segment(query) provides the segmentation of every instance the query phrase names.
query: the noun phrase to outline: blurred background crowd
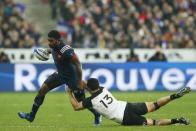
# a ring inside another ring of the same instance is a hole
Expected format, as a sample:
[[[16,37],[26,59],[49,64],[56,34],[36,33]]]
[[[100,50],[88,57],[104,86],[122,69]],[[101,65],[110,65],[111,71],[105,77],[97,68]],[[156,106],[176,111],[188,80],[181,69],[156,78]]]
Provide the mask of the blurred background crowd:
[[[127,48],[133,49],[136,48],[153,48],[157,47],[162,49],[179,48],[196,48],[196,0],[36,0],[47,6],[48,4],[49,10],[42,10],[39,15],[41,15],[40,22],[45,16],[41,14],[45,11],[51,16],[47,21],[54,21],[54,27],[61,32],[64,39],[71,42],[72,46],[75,48],[106,48],[110,49]],[[29,48],[46,45],[47,40],[46,36],[40,28],[38,23],[30,21],[24,14],[28,7],[20,1],[14,0],[0,0],[0,48]],[[130,55],[135,56],[131,52]],[[134,61],[138,59],[134,57]],[[51,29],[44,29],[48,31]],[[164,60],[166,58],[160,57]],[[35,12],[33,15],[37,15]]]
[[[38,27],[34,24],[33,24],[25,18],[25,11],[26,7],[24,4],[20,3],[16,3],[12,0],[0,0],[0,47],[7,48],[30,48],[34,46],[39,46],[41,42],[41,34]]]
[[[72,46],[79,48],[128,48],[132,47],[137,48],[153,48],[157,45],[159,45],[163,48],[196,48],[196,25],[196,0],[120,0],[41,0],[42,3],[50,5],[51,9],[51,19],[55,20],[57,24],[57,28],[65,39],[72,42]],[[36,24],[33,24],[25,18],[25,12],[26,6],[21,3],[17,3],[12,0],[0,0],[0,47],[9,48],[29,48],[35,46],[39,46],[45,42],[42,37],[41,32]]]
[[[157,44],[164,48],[195,48],[196,46],[196,26],[196,0],[95,0],[62,0],[58,1],[54,0],[50,0],[51,7],[52,11],[52,17],[53,19],[57,18],[57,15],[60,14],[60,18],[58,20],[58,24],[57,26],[68,39],[72,41],[75,47],[84,48],[88,47],[99,48],[128,48],[131,46],[135,48],[154,48]]]

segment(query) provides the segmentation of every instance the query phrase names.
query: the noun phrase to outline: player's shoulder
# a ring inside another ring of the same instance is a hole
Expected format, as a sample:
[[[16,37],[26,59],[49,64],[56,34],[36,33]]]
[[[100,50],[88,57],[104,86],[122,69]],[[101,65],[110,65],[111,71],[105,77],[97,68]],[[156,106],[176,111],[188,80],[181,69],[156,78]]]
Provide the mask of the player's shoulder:
[[[106,88],[102,87],[100,87],[100,90],[102,90],[102,92],[109,92]]]
[[[103,88],[101,88],[96,92],[91,95],[91,97],[92,99],[97,97],[101,95],[100,94],[104,93],[103,92]]]
[[[69,45],[70,44],[62,41],[61,44],[60,49],[59,49],[61,53],[67,52],[66,51],[71,49],[72,50],[74,49]]]

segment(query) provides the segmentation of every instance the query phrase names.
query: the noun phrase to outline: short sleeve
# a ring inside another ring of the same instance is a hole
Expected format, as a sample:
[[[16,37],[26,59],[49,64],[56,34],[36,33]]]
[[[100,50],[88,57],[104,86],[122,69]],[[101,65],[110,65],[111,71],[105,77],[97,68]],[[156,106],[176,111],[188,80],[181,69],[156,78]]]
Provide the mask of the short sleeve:
[[[92,106],[91,98],[90,97],[85,99],[82,101],[82,103],[84,108],[91,108]]]

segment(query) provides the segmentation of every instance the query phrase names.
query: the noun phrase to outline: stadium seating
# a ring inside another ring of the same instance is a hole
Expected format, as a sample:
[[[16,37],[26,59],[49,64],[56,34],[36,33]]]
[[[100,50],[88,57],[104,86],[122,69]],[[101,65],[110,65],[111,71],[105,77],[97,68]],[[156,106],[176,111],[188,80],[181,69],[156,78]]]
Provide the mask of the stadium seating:
[[[137,48],[154,48],[157,44],[164,48],[196,48],[196,33],[195,29],[196,17],[195,13],[196,7],[196,2],[193,0],[178,0],[174,1],[168,0],[152,0],[148,1],[144,0],[99,0],[95,1],[69,0],[61,0],[57,1],[53,0],[39,0],[44,4],[50,5],[52,11],[45,11],[49,13],[52,12],[51,21],[56,20],[57,28],[68,41],[72,41],[72,46],[76,48],[107,48],[111,49],[124,48],[128,48],[132,47]],[[3,1],[0,1],[0,17],[2,18],[0,21],[0,47],[9,48],[30,48],[34,46],[40,46],[47,41],[43,41],[42,36],[36,24],[32,24],[29,20],[24,17],[26,7],[24,4],[14,3],[13,0],[7,0]],[[45,12],[40,12],[40,15]]]
[[[26,7],[24,4],[20,3],[16,3],[12,0],[3,0],[5,1],[0,1],[0,25],[0,47],[7,48],[30,48],[34,46],[40,46],[42,36],[37,26],[28,21],[25,17],[25,11]]]
[[[142,48],[154,48],[158,44],[163,48],[196,48],[196,38],[194,37],[196,34],[195,27],[196,29],[196,16],[194,12],[196,11],[196,2],[193,0],[177,0],[173,1],[169,0],[102,0],[92,1],[70,0],[64,1],[62,0],[58,3],[56,3],[59,6],[54,9],[60,9],[60,18],[58,21],[57,27],[67,38],[73,42],[73,46],[83,48],[89,47],[100,48],[127,48],[131,47]],[[55,5],[56,2],[50,3]]]

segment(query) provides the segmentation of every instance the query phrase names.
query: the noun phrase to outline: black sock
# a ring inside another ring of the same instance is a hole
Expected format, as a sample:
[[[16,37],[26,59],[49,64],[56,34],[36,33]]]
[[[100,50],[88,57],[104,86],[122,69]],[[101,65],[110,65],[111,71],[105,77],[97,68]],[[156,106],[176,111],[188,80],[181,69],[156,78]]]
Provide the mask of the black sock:
[[[171,120],[171,124],[174,124],[179,123],[179,120],[176,118],[172,119]]]
[[[37,95],[34,100],[34,103],[32,107],[32,111],[30,113],[31,116],[35,117],[36,114],[39,108],[43,102],[45,97],[46,96],[39,96]]]

